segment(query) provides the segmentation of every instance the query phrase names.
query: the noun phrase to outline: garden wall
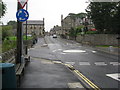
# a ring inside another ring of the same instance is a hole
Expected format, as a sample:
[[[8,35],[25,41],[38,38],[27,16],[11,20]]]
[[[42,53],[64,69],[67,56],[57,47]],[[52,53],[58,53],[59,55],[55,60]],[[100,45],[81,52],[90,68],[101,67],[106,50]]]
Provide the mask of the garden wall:
[[[76,41],[84,44],[97,45],[109,45],[118,46],[118,38],[117,40],[118,36],[117,34],[87,34],[82,36],[80,35],[78,35],[76,39]]]

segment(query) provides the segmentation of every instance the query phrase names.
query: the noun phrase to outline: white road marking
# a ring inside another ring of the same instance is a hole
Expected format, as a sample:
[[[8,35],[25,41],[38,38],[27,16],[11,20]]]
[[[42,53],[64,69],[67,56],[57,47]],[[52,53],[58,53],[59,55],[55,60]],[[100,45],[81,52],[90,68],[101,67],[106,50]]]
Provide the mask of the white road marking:
[[[116,80],[120,81],[120,73],[116,73],[114,74],[106,74],[106,76],[110,77]]]
[[[96,53],[96,51],[92,51],[92,53]]]
[[[114,65],[112,66],[116,66],[120,65],[120,63],[118,62],[110,62],[110,64]]]
[[[34,47],[32,48],[29,49],[31,50],[32,49],[36,49]]]
[[[97,66],[103,66],[108,65],[104,62],[95,62],[94,64]]]
[[[62,54],[67,54],[65,53],[59,53]]]
[[[83,50],[65,50],[62,52],[69,53],[85,53],[87,51]]]
[[[79,62],[79,65],[90,65],[90,63],[88,62]]]
[[[74,65],[76,63],[74,62],[65,62],[65,64],[69,64]]]
[[[58,50],[54,50],[51,52],[56,52]]]
[[[63,49],[59,49],[57,50],[61,50]]]
[[[79,90],[78,89],[79,88],[82,88],[82,90],[85,90],[83,86],[78,82],[74,82],[76,83],[68,83],[68,87],[71,89],[72,88],[77,88],[77,89],[75,90]]]

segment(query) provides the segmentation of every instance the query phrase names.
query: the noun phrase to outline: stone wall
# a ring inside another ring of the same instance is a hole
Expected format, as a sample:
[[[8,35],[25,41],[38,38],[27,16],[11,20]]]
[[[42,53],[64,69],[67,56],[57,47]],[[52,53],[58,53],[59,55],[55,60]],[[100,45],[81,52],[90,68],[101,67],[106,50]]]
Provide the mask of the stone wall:
[[[118,38],[117,40],[118,35],[116,34],[87,34],[83,36],[80,36],[82,35],[77,36],[76,41],[77,41],[84,44],[97,45],[109,45],[118,46]]]

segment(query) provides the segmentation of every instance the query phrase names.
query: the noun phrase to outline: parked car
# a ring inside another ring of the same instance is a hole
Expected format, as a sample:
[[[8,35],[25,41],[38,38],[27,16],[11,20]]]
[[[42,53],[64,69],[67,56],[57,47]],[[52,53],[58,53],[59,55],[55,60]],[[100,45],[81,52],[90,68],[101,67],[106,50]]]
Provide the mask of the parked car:
[[[57,35],[55,34],[53,34],[53,38],[57,38]]]

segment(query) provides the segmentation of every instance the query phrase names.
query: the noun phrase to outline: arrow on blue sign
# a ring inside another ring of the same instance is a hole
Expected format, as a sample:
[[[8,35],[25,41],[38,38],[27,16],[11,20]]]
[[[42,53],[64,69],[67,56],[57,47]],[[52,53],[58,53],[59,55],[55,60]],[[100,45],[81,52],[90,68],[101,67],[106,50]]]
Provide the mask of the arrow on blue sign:
[[[29,14],[27,10],[21,9],[18,11],[17,10],[16,16],[17,20],[21,22],[22,22],[26,21],[29,17]]]

